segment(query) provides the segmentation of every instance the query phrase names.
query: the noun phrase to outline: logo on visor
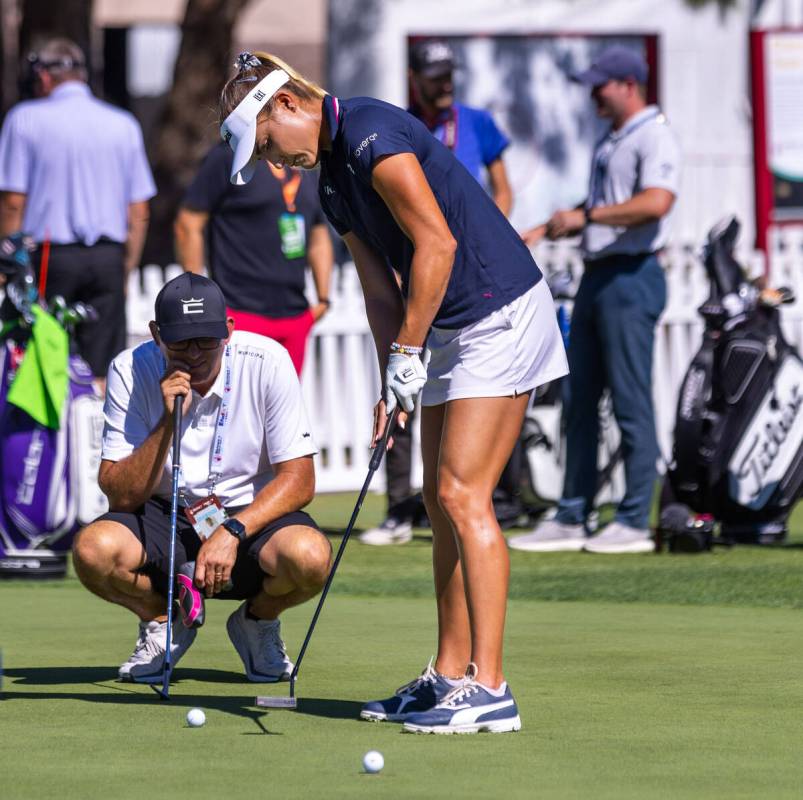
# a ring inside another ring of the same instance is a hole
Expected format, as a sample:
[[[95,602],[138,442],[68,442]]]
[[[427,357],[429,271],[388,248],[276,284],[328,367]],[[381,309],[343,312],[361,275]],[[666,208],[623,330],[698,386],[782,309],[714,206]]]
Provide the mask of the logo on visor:
[[[265,92],[259,89],[257,89],[252,95],[254,99],[261,102],[266,96]]]
[[[204,298],[198,299],[190,298],[189,300],[181,299],[184,314],[202,314],[203,310]]]
[[[229,129],[225,129],[223,133],[223,139],[225,143],[229,143],[232,137],[232,133]]]
[[[357,147],[354,152],[355,157],[359,157],[364,150],[368,147],[369,143],[375,141],[378,137],[378,133],[374,132],[364,139]]]

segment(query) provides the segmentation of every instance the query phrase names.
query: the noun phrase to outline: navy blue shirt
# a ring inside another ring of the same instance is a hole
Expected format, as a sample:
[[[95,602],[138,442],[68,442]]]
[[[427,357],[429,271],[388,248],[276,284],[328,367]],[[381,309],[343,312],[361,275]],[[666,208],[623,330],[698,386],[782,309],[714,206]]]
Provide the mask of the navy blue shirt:
[[[332,151],[322,153],[319,193],[323,210],[340,235],[351,232],[385,258],[389,267],[395,268],[402,276],[402,290],[406,297],[414,248],[371,183],[373,166],[380,157],[402,153],[412,153],[416,156],[457,244],[452,271],[445,296],[433,322],[436,327],[455,329],[472,324],[522,295],[541,279],[541,273],[524,243],[484,190],[450,151],[429,133],[423,123],[402,109],[372,98],[354,98],[342,102],[328,95],[324,101],[324,110],[332,136]]]
[[[284,318],[299,315],[308,309],[308,302],[305,296],[305,279],[306,257],[287,258],[282,252],[278,218],[289,211],[283,195],[281,181],[275,177],[267,163],[259,162],[250,182],[242,186],[231,185],[229,178],[234,154],[226,143],[220,142],[210,150],[185,194],[182,205],[194,210],[210,213],[207,228],[207,256],[210,275],[219,284],[229,308],[273,318]],[[313,226],[326,224],[317,196],[314,176],[303,172],[292,212],[303,216],[308,246]],[[285,168],[285,179],[291,177]]]

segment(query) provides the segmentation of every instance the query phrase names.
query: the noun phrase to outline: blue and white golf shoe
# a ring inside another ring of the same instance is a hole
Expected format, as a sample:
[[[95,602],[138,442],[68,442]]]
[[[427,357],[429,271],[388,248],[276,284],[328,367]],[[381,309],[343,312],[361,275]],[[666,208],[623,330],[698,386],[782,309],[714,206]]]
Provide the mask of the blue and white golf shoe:
[[[371,721],[386,721],[397,722],[406,720],[413,714],[431,709],[455,687],[434,669],[431,658],[429,664],[419,677],[396,690],[395,694],[388,699],[368,702],[363,707],[360,713],[360,718]]]
[[[516,703],[508,685],[504,683],[499,694],[492,693],[476,681],[477,665],[470,663],[465,678],[460,685],[455,687],[434,707],[429,710],[405,716],[403,729],[405,732],[442,734],[487,732],[498,733],[517,731],[522,727]]]

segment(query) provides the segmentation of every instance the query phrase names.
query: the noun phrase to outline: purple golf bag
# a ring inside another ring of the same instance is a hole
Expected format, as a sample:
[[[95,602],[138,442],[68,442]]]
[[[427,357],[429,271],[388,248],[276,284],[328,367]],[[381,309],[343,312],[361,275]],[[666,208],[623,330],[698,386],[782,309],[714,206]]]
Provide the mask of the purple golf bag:
[[[62,408],[58,430],[42,425],[20,408],[8,402],[8,393],[24,357],[33,315],[26,317],[26,307],[20,291],[19,275],[9,271],[7,262],[5,272],[10,277],[2,310],[6,323],[0,336],[0,577],[52,578],[64,576],[73,536],[81,523],[89,522],[107,509],[106,502],[96,483],[103,421],[101,399],[96,393],[90,368],[78,355],[69,355],[67,396]],[[27,293],[36,298],[28,281]],[[56,317],[64,324],[64,315],[57,313]],[[25,260],[18,252],[18,261]]]

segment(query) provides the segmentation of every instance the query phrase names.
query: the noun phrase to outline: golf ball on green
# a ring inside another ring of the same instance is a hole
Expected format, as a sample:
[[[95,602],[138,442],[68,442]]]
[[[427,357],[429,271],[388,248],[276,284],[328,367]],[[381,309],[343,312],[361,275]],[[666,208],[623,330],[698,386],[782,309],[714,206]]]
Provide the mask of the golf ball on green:
[[[363,758],[363,766],[366,773],[376,773],[383,769],[384,763],[384,758],[380,752],[373,750],[366,753]]]
[[[188,712],[186,717],[187,723],[190,727],[200,727],[205,724],[206,718],[204,711],[199,708],[193,708]]]

